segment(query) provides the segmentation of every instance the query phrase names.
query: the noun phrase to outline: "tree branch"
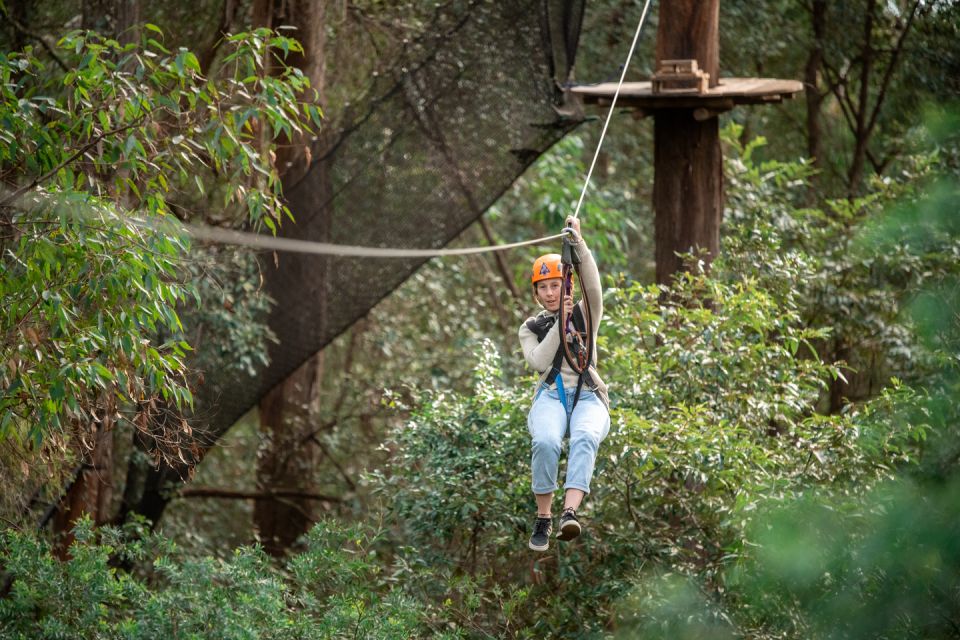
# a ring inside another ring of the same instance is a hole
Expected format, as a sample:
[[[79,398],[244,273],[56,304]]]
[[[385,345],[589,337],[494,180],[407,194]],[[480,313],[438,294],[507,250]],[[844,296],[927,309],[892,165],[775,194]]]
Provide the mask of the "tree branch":
[[[873,38],[874,12],[877,0],[870,0],[867,5],[864,27],[864,46],[861,67],[859,106],[857,113],[857,129],[855,133],[859,141],[866,131],[865,124],[865,118],[868,110],[869,86],[869,81],[873,68],[874,57],[872,48]]]
[[[883,102],[893,74],[894,69],[905,44],[906,38],[910,30],[921,0],[915,0],[910,12],[909,16],[892,52],[890,61],[886,68],[877,97],[866,131],[868,135],[873,129],[878,118],[881,106]]]
[[[834,95],[838,102],[845,120],[851,132],[855,135],[857,131],[854,117],[856,113],[856,109],[852,101],[846,91],[840,91],[840,87],[845,87],[845,79],[824,60],[822,64],[824,70],[827,75],[833,74],[837,81],[829,80],[829,86],[828,91]]]
[[[320,439],[314,436],[312,440],[321,450],[321,451],[341,475],[351,491],[355,491],[356,487],[355,483],[345,470],[332,455],[329,450]]]

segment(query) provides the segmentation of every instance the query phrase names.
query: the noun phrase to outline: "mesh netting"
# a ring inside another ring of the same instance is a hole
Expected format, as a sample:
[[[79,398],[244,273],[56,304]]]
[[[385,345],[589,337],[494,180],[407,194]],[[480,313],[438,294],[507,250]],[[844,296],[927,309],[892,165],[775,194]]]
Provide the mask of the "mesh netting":
[[[446,8],[426,36],[408,46],[391,70],[375,79],[372,98],[343,117],[303,178],[285,189],[296,223],[282,226],[287,237],[355,245],[425,248],[441,248],[477,219],[539,155],[580,122],[559,115],[564,97],[561,87],[572,69],[583,12],[583,1],[539,0],[508,2],[490,0]],[[269,367],[255,379],[229,379],[210,371],[197,405],[214,440],[265,394],[407,279],[424,260],[367,260],[284,254],[262,260],[269,293],[277,301],[268,324],[280,339],[271,349]]]

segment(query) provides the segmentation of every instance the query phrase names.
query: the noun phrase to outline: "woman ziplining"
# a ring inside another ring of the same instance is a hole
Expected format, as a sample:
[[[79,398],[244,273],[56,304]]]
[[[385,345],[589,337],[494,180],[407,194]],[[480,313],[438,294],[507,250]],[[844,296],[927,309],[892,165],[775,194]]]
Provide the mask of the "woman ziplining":
[[[528,429],[532,438],[531,483],[537,506],[537,513],[528,546],[535,551],[547,551],[553,526],[552,511],[553,494],[557,487],[558,466],[563,438],[570,437],[562,515],[559,521],[558,540],[567,541],[580,535],[582,527],[576,512],[589,490],[598,448],[610,429],[609,402],[606,386],[596,371],[596,338],[602,315],[602,288],[596,263],[580,232],[579,214],[634,51],[652,0],[646,0],[585,180],[573,214],[566,221],[563,256],[548,253],[534,261],[531,275],[534,297],[543,309],[537,316],[530,318],[520,327],[519,338],[527,363],[540,373],[528,419]],[[572,273],[575,263],[584,298],[574,305]]]
[[[534,297],[543,309],[521,325],[518,336],[527,364],[540,373],[528,419],[528,429],[532,439],[531,472],[537,512],[528,546],[535,551],[547,551],[553,527],[552,504],[557,485],[559,461],[564,438],[569,437],[569,446],[562,513],[558,525],[558,540],[570,540],[580,535],[582,526],[576,513],[585,495],[589,493],[598,447],[610,429],[608,390],[596,370],[596,338],[602,315],[602,288],[596,263],[581,234],[579,220],[572,216],[566,220],[568,236],[564,240],[564,255],[545,254],[533,263],[531,279]],[[583,298],[574,304],[572,272],[576,264]]]

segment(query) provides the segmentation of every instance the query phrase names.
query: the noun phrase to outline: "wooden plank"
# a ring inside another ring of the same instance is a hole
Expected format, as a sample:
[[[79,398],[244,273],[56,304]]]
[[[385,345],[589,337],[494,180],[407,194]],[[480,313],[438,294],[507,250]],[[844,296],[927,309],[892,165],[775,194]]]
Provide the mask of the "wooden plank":
[[[727,95],[733,94],[744,95],[748,95],[760,92],[767,87],[768,83],[765,79],[753,78],[746,78],[744,79],[735,79],[731,82],[726,82],[722,79],[718,89]]]
[[[737,104],[742,104],[741,100],[750,100],[759,101],[759,97],[755,99],[743,98],[733,98],[725,96],[703,96],[693,93],[687,94],[661,94],[643,97],[625,97],[621,94],[617,102],[617,107],[651,110],[670,109],[692,109],[701,108],[730,110]],[[584,100],[586,102],[600,106],[610,106],[612,96]]]
[[[766,96],[775,96],[779,99],[803,91],[802,82],[792,80],[753,78],[723,78],[720,85],[709,89],[703,94],[698,96],[653,94],[651,82],[636,82],[624,83],[618,101],[626,105],[636,99],[637,106],[647,105],[651,99],[662,99],[682,101],[692,98],[704,101],[720,98],[734,98],[739,103],[746,103],[751,101],[738,98],[758,98],[762,99]],[[584,97],[585,101],[592,103],[605,98],[607,105],[616,90],[616,83],[603,83],[596,85],[588,85],[573,87],[572,92]]]

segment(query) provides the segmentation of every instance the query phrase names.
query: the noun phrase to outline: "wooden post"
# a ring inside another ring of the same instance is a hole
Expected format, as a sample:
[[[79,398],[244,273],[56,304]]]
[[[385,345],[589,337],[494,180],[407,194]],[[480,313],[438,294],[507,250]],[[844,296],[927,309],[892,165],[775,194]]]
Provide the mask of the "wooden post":
[[[683,265],[675,253],[706,249],[708,262],[719,253],[719,230],[722,217],[723,184],[722,179],[722,154],[720,146],[718,118],[696,120],[693,109],[658,109],[654,115],[655,173],[653,200],[655,213],[656,277],[658,283],[666,284]],[[709,73],[709,86],[714,87],[718,84],[719,61],[719,0],[669,0],[661,3],[656,46],[657,69],[661,60],[680,59],[696,59],[700,68]]]

